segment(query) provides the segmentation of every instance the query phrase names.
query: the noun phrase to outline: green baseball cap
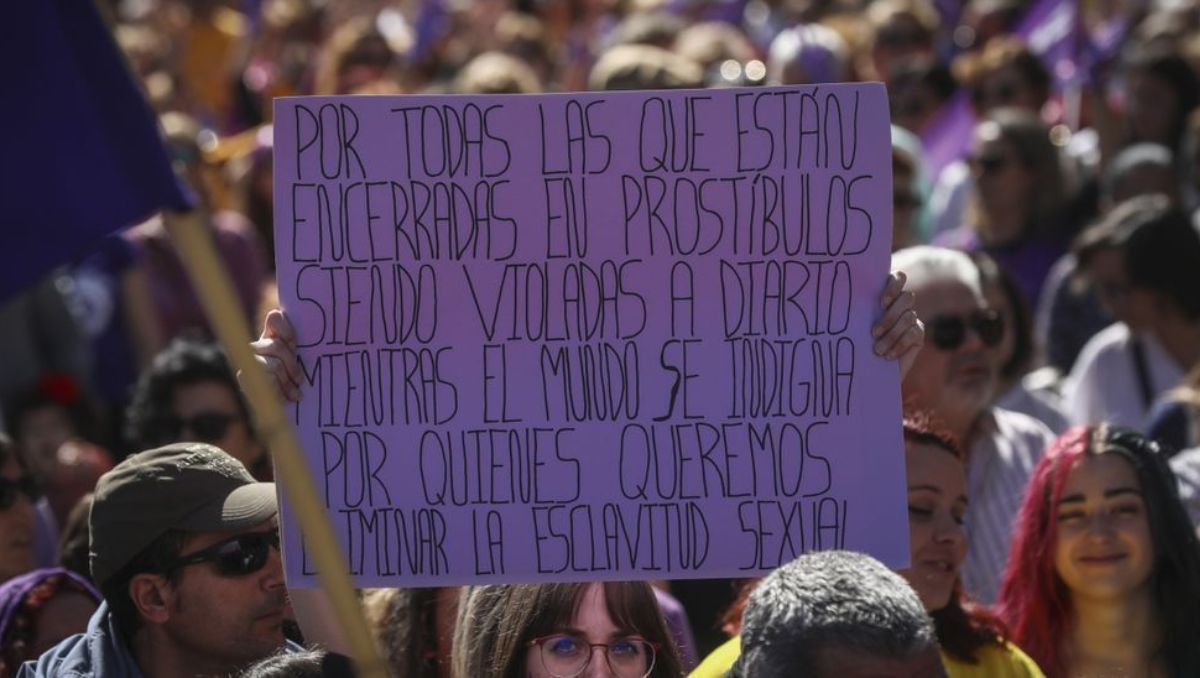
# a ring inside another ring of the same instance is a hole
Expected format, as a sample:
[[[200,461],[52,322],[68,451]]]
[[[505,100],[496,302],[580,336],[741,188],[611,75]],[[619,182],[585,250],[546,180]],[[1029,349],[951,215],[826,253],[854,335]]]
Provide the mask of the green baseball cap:
[[[278,513],[275,484],[256,481],[240,461],[215,446],[199,443],[177,443],[132,455],[101,477],[96,486],[90,516],[90,565],[94,582],[103,585],[161,535],[173,529],[197,532],[224,532],[254,527]]]

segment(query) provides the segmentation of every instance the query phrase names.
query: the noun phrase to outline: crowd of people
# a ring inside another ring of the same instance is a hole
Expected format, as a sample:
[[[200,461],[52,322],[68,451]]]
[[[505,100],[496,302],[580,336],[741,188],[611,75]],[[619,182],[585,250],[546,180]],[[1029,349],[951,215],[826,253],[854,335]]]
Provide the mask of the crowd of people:
[[[363,609],[391,676],[442,678],[718,676],[1180,677],[1200,675],[1200,20],[1200,4],[1177,0],[401,0],[99,0],[115,38],[159,119],[170,158],[192,187],[249,323],[265,329],[253,346],[288,400],[302,399],[293,331],[278,303],[273,272],[272,99],[303,94],[514,93],[884,82],[892,119],[893,272],[878,313],[876,352],[900,362],[911,566],[894,573],[862,553],[809,553],[760,580],[558,583],[361,591]],[[281,566],[272,461],[160,217],[110,237],[0,306],[0,676],[353,676],[346,643],[320,590],[287,590]]]

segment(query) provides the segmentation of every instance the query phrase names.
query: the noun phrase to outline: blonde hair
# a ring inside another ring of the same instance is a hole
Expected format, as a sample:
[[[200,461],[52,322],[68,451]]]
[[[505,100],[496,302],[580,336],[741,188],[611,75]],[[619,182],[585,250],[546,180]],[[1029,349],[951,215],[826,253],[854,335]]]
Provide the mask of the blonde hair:
[[[591,90],[668,89],[697,88],[703,86],[703,73],[699,65],[685,58],[661,48],[645,45],[630,44],[616,46],[606,51],[593,66],[588,78],[588,85]]]
[[[876,31],[897,16],[911,17],[923,31],[927,32],[932,38],[939,29],[941,22],[937,9],[927,0],[882,0],[871,3],[867,11],[867,19]]]
[[[542,92],[542,86],[535,72],[523,61],[507,54],[496,52],[486,52],[475,57],[464,66],[455,80],[454,88],[458,93],[499,94],[536,93]]]

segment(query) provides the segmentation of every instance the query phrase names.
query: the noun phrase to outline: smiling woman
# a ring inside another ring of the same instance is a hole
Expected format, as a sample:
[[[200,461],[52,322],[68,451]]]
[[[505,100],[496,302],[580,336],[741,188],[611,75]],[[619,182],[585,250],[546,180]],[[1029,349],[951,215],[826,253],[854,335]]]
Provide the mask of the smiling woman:
[[[1037,467],[1026,494],[1001,595],[1000,612],[1013,631],[1014,638],[1036,658],[1050,678],[1083,675],[1182,676],[1200,675],[1200,651],[1193,636],[1200,625],[1200,545],[1179,499],[1176,482],[1158,445],[1132,430],[1104,425],[1071,429],[1058,439]]]
[[[1002,624],[963,593],[960,572],[968,548],[964,528],[968,503],[966,474],[961,450],[953,440],[931,427],[922,416],[909,414],[904,420],[904,429],[911,565],[899,572],[917,593],[933,620],[945,667],[950,678],[976,678],[986,676],[1002,676],[1014,678],[1042,678],[1039,669],[1021,650],[1009,642]]]

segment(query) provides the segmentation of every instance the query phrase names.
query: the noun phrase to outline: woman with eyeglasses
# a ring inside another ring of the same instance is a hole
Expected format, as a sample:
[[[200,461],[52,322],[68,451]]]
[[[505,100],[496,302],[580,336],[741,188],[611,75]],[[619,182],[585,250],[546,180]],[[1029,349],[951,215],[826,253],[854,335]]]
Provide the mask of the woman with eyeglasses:
[[[682,675],[681,661],[650,584],[643,582],[499,584],[465,588],[460,601],[452,654],[454,675],[458,678],[548,678],[603,677],[624,678],[677,677]]]
[[[1179,499],[1174,478],[1158,445],[1131,429],[1104,425],[1072,428],[1057,440],[1038,465],[1022,505],[1009,568],[1005,574],[999,609],[1017,641],[1040,664],[1050,678],[1083,676],[1180,677],[1200,675],[1200,545]]]

